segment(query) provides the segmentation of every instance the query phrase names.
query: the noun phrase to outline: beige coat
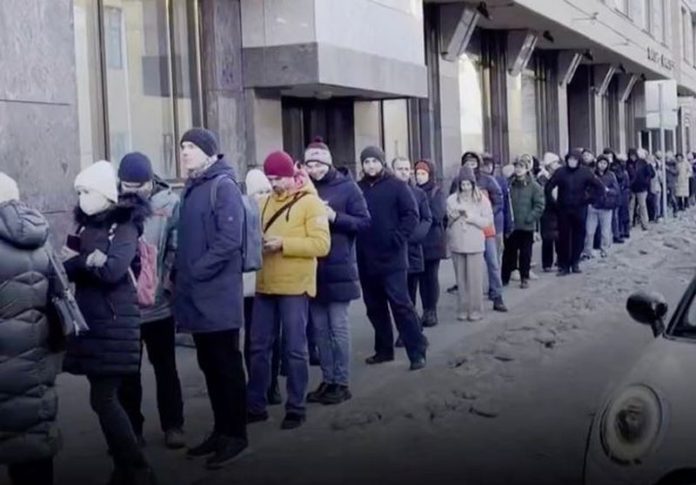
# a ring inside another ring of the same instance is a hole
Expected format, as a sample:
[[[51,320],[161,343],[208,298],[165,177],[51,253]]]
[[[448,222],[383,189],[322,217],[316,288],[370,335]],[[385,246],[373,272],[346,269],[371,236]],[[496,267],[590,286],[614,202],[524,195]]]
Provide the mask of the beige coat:
[[[447,232],[448,248],[451,253],[468,254],[483,253],[485,249],[485,243],[484,228],[492,225],[494,220],[491,205],[488,199],[482,196],[480,201],[459,199],[459,193],[449,195],[447,202],[448,228]],[[461,211],[465,211],[465,215]]]
[[[677,163],[678,177],[677,176],[676,197],[689,197],[689,180],[693,174],[693,170],[689,162],[685,160]]]

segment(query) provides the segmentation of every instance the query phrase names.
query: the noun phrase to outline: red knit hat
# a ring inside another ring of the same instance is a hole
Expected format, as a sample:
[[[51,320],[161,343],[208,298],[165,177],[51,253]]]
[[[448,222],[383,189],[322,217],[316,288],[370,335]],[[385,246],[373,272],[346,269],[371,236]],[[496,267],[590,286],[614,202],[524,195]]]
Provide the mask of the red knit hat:
[[[285,178],[294,176],[295,170],[293,159],[290,155],[283,151],[275,151],[268,155],[264,162],[264,172],[267,177],[281,177]]]
[[[429,175],[431,172],[431,167],[429,163],[423,160],[416,162],[415,169],[415,171],[421,170],[427,172]]]

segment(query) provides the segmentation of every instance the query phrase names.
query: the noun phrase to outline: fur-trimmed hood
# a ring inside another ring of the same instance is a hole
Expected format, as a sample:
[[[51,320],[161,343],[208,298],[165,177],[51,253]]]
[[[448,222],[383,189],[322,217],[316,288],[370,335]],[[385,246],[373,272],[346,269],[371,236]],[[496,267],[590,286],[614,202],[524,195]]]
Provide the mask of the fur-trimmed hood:
[[[74,219],[78,226],[83,227],[87,226],[94,227],[110,227],[114,224],[122,224],[128,222],[132,222],[137,226],[140,233],[142,234],[145,220],[152,215],[150,204],[147,200],[136,194],[121,194],[117,203],[109,209],[93,216],[89,216],[82,211],[78,205],[74,210]]]

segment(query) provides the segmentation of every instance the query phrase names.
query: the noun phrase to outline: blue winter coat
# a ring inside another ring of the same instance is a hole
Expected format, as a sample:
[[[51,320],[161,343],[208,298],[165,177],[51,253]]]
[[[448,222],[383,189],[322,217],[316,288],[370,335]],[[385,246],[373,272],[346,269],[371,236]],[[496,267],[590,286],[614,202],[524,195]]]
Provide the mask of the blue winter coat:
[[[376,179],[363,178],[358,184],[363,192],[372,220],[370,227],[360,232],[357,241],[358,266],[361,277],[373,275],[384,275],[399,271],[408,271],[408,241],[419,221],[418,207],[409,186],[388,173],[384,172]]]
[[[369,227],[371,219],[366,202],[360,189],[347,171],[339,172],[333,168],[322,180],[314,182],[320,198],[327,203],[336,213],[336,219],[330,224],[331,238],[331,250],[327,256],[318,260],[317,281],[317,300],[325,303],[334,302],[346,302],[361,298],[355,246],[357,234],[361,231]]]
[[[424,259],[426,261],[430,261],[446,259],[447,255],[445,227],[446,227],[446,195],[436,183],[432,180],[425,184],[418,187],[427,194],[432,220],[431,226],[427,235],[422,243]]]
[[[243,322],[242,245],[244,218],[244,211],[241,192],[235,181],[234,171],[222,157],[201,176],[189,179],[183,192],[178,231],[178,247],[175,266],[175,315],[179,329],[184,332],[203,333],[242,328]],[[215,198],[215,207],[210,207],[214,197],[211,193],[216,177],[223,177],[218,183]]]
[[[409,238],[408,250],[409,264],[409,273],[420,273],[424,271],[424,254],[422,244],[427,236],[432,225],[432,216],[429,203],[428,198],[424,191],[417,187],[409,185],[418,207],[419,215],[419,222]]]
[[[68,339],[64,369],[71,374],[94,376],[120,376],[138,373],[140,366],[141,349],[140,338],[141,317],[136,292],[129,269],[137,275],[139,263],[137,256],[138,238],[142,234],[144,221],[150,214],[148,203],[134,194],[122,197],[118,205],[102,213],[87,217],[78,207],[76,211],[76,221],[81,228],[79,255],[65,262],[65,269],[70,279],[75,282],[77,302],[89,327],[88,331]],[[108,257],[107,262],[100,268],[86,266],[88,255],[98,249]]]
[[[622,197],[621,189],[617,177],[611,170],[607,170],[601,177],[598,172],[597,175],[602,183],[607,189],[604,194],[603,194],[594,201],[592,205],[595,209],[602,210],[613,210],[620,205]]]

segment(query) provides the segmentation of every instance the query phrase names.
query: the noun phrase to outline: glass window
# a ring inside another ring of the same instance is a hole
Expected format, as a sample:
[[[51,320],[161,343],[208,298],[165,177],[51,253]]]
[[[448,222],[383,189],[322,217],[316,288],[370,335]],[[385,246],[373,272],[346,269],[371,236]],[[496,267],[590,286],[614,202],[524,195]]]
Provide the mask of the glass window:
[[[99,48],[99,43],[95,41],[98,37],[97,20],[98,16],[96,3],[91,0],[75,0],[73,5],[77,94],[77,104],[79,124],[80,155],[81,167],[85,167],[96,160],[106,158],[104,132],[104,124],[101,91],[101,72]]]
[[[508,88],[507,92],[508,102],[508,121],[510,154],[512,158],[525,153],[538,156],[537,107],[536,82],[534,69],[528,65],[520,75],[512,77],[508,73]],[[528,63],[533,65],[533,59]]]
[[[201,102],[198,27],[198,5],[196,1],[182,0],[74,0],[77,69],[81,140],[83,163],[106,157],[117,165],[126,152],[140,151],[148,155],[157,174],[169,180],[180,176],[177,160],[177,142],[183,130],[195,125],[202,125],[203,115]],[[104,139],[101,152],[94,147],[100,136]],[[102,20],[101,37],[96,22],[100,16]],[[94,123],[99,117],[101,111],[102,124]]]
[[[397,157],[409,157],[409,138],[408,107],[406,99],[383,100],[382,111],[382,127],[384,139],[384,145],[385,155],[388,162]]]
[[[461,144],[461,152],[472,150],[480,152],[484,152],[485,141],[484,132],[483,99],[481,69],[478,60],[464,53],[459,59],[459,89]]]

